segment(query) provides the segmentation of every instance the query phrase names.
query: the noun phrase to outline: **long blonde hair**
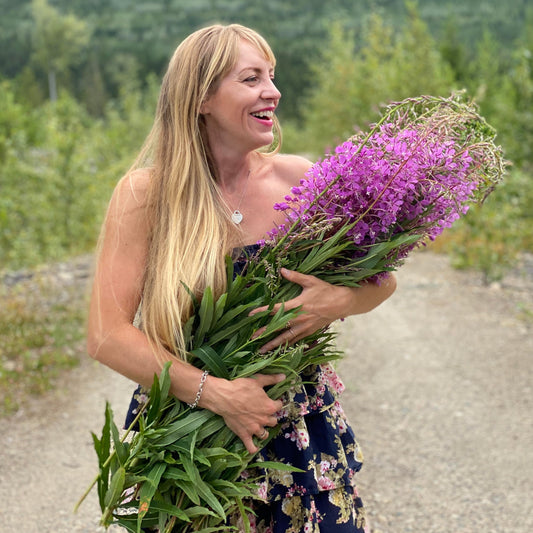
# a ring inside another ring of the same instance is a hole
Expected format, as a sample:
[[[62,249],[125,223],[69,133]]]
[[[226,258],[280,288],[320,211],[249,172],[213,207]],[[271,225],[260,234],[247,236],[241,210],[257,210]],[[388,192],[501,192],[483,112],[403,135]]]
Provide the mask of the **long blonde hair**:
[[[186,347],[182,327],[193,312],[191,293],[199,299],[208,285],[212,288],[215,296],[222,294],[226,287],[226,277],[224,256],[230,252],[231,236],[235,231],[216,181],[216,169],[207,140],[204,120],[200,112],[201,105],[217,88],[222,79],[234,66],[238,58],[239,43],[243,39],[251,43],[274,65],[276,60],[266,41],[254,31],[239,25],[232,24],[227,26],[215,25],[197,31],[184,40],[175,51],[163,80],[153,128],[137,161],[137,165],[151,155],[153,162],[148,199],[151,227],[151,236],[141,305],[142,327],[158,354],[162,347],[182,359],[186,359]]]

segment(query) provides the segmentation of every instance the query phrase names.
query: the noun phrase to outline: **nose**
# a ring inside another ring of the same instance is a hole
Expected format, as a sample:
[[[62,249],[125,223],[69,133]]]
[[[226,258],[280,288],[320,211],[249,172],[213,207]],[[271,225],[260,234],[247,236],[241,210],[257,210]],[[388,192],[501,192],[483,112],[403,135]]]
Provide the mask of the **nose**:
[[[269,79],[266,83],[262,94],[262,98],[266,100],[278,100],[281,98],[281,94],[274,83],[273,79]]]

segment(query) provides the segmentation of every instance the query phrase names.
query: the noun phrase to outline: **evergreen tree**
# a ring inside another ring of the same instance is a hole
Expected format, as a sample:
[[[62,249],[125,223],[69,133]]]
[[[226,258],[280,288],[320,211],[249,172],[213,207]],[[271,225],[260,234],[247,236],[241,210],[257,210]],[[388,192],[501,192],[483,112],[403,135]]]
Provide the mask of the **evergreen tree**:
[[[58,10],[48,4],[47,0],[32,0],[32,12],[34,20],[33,39],[33,60],[48,76],[50,100],[57,101],[57,75],[66,72],[68,68],[80,60],[80,52],[89,43],[90,35],[88,27],[82,20],[71,14],[67,15],[61,15]]]

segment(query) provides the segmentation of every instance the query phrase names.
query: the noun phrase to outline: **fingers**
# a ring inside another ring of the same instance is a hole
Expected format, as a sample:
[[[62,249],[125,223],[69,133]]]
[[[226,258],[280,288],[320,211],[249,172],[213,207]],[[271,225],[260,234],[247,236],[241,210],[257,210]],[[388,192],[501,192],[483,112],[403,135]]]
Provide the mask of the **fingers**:
[[[265,428],[264,428],[262,433],[258,436],[260,438],[258,439],[264,440],[268,438],[269,434],[268,430]]]
[[[260,450],[259,449],[254,442],[254,436],[261,440],[267,440],[270,434],[266,426],[275,427],[278,422],[277,418],[272,416],[267,418],[264,425],[258,425],[252,433],[242,426],[233,428],[229,423],[228,425],[241,440],[249,453],[253,454]]]
[[[314,276],[303,274],[294,270],[290,270],[285,268],[281,268],[280,271],[281,274],[284,278],[305,288],[306,287],[313,283],[316,278]]]
[[[259,448],[255,445],[251,436],[245,435],[238,435],[241,439],[247,450],[250,454],[254,454],[258,452]]]
[[[259,447],[256,446],[253,441],[253,437],[246,434],[242,435],[238,435],[241,439],[247,450],[250,454],[254,454],[259,451]],[[266,440],[270,436],[269,431],[264,427],[263,430],[259,435],[255,435],[261,440]]]
[[[291,270],[282,267],[280,270],[281,275],[287,280],[297,284],[304,288],[311,286],[317,279],[316,277],[304,274]],[[292,300],[287,302],[275,304],[271,310],[271,314],[275,314],[283,304],[285,310],[290,310],[300,305],[297,299]],[[252,310],[248,316],[252,316],[260,312],[268,310],[270,306],[263,306]]]
[[[275,338],[270,341],[261,347],[259,350],[260,353],[265,353],[278,347],[284,344],[292,344],[298,341],[301,337],[298,332],[295,326],[291,326]]]
[[[267,329],[266,326],[261,328],[260,328],[253,333],[251,337],[252,341],[253,340],[263,334],[266,330]]]
[[[257,374],[250,378],[239,378],[231,382],[232,390],[231,396],[235,400],[226,404],[222,415],[227,425],[241,440],[249,453],[253,454],[258,451],[257,440],[266,440],[269,436],[268,427],[274,427],[279,423],[276,415],[283,407],[283,401],[270,399],[263,390],[264,387],[274,385],[286,379],[285,374],[278,374]]]
[[[286,302],[281,302],[276,304],[270,308],[270,306],[265,306],[252,310],[249,314],[250,317],[256,314],[270,309],[270,315],[276,314],[283,305],[285,311],[291,310],[299,306],[296,299],[290,301]]]

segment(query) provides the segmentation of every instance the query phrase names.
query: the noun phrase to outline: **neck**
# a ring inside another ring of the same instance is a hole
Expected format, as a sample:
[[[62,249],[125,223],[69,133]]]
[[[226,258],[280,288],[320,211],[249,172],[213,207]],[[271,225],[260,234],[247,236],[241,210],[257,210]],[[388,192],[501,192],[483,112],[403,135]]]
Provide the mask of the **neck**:
[[[249,172],[253,165],[253,153],[249,153],[245,156],[240,158],[232,158],[226,157],[222,160],[216,159],[219,186],[223,190],[231,194],[237,189],[241,190],[243,182],[247,180]]]

